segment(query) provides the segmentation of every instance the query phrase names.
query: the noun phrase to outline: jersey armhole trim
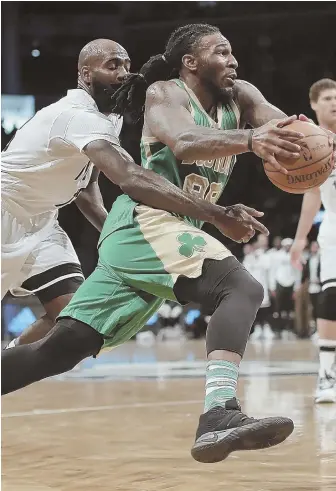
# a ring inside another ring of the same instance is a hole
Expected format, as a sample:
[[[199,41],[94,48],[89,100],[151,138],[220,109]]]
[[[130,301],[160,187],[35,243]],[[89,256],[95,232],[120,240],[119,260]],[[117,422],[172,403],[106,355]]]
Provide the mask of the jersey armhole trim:
[[[149,143],[147,144],[159,142],[161,141],[155,137],[150,137],[142,136],[142,138],[141,138],[144,143]]]

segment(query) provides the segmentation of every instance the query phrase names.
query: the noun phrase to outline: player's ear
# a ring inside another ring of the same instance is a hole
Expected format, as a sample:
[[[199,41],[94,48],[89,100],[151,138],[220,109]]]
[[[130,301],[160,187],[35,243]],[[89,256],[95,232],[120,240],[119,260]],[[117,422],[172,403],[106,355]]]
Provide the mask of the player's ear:
[[[310,104],[313,111],[316,112],[317,107],[317,103],[312,101],[311,102]]]
[[[87,84],[89,85],[91,81],[91,74],[88,66],[84,66],[80,68],[79,74],[80,78]]]
[[[194,56],[189,54],[185,54],[182,58],[182,64],[191,71],[196,71],[197,67],[197,61]]]

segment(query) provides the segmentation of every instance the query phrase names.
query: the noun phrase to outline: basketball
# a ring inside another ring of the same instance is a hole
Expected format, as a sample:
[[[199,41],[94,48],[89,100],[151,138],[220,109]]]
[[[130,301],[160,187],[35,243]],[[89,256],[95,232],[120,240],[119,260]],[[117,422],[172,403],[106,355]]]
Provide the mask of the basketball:
[[[288,174],[286,175],[278,171],[267,162],[263,162],[266,175],[275,186],[286,192],[296,194],[302,194],[309,189],[319,186],[325,181],[332,172],[334,164],[333,159],[333,145],[332,138],[321,128],[311,123],[301,121],[297,120],[286,127],[289,129],[300,132],[306,135],[301,139],[294,142],[301,146],[300,154],[300,158],[296,159],[291,159],[286,161],[278,160],[280,164],[288,170]]]

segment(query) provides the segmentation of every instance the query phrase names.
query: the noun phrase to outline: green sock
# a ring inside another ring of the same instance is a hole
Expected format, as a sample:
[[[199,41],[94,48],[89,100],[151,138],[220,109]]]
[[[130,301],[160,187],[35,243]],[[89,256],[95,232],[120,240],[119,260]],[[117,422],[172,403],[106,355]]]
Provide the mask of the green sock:
[[[204,413],[216,406],[225,406],[226,401],[236,396],[236,390],[238,378],[239,367],[234,363],[221,360],[212,360],[207,363],[206,374],[206,382],[205,389],[206,393],[205,398]]]

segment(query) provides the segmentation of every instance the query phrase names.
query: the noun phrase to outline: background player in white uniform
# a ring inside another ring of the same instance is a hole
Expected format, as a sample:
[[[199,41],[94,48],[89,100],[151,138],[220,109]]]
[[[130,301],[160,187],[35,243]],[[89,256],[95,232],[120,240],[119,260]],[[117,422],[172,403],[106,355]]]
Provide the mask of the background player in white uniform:
[[[78,66],[78,88],[69,91],[66,97],[40,111],[20,129],[2,154],[2,297],[10,290],[17,293],[25,291],[35,293],[45,307],[46,315],[34,324],[17,340],[17,344],[25,344],[42,338],[51,328],[58,314],[67,304],[84,279],[77,256],[69,239],[57,222],[58,209],[74,200],[87,217],[100,231],[107,215],[97,183],[98,174],[101,170],[108,178],[134,199],[150,206],[158,206],[162,209],[175,213],[186,214],[200,220],[213,222],[217,213],[219,222],[228,220],[226,209],[205,202],[179,189],[158,174],[136,165],[130,156],[120,146],[118,138],[122,123],[121,118],[107,116],[111,111],[111,95],[129,73],[130,59],[124,48],[111,40],[102,39],[89,42],[80,52]],[[252,217],[245,213],[243,221],[248,231],[253,229],[249,224]]]
[[[325,215],[319,231],[318,238],[321,253],[320,276],[322,291],[320,295],[318,310],[317,329],[319,337],[319,356],[320,362],[319,375],[315,398],[315,402],[336,402],[336,380],[335,365],[336,343],[336,171],[335,169],[324,184],[318,188],[311,189],[304,194],[300,218],[294,243],[291,250],[292,263],[297,267],[301,268],[301,257],[305,244],[307,236],[312,226],[314,217],[320,208],[322,201],[325,211]],[[336,82],[330,79],[322,79],[312,85],[309,95],[312,108],[315,112],[319,125],[336,134]]]

